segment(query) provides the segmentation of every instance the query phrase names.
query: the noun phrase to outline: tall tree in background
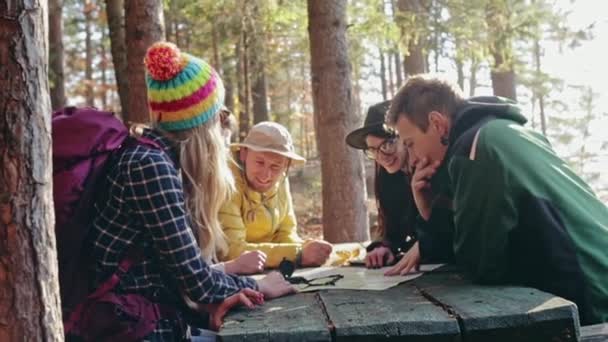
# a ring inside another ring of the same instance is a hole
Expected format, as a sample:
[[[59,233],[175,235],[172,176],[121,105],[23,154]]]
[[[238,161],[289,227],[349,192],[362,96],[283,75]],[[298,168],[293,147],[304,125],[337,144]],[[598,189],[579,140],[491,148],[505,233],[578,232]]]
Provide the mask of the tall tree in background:
[[[248,133],[251,124],[250,121],[250,102],[249,71],[248,73],[249,65],[249,40],[247,31],[243,28],[240,36],[241,38],[237,45],[238,67],[237,80],[239,111],[238,117],[239,119],[239,141],[243,141]]]
[[[93,72],[93,57],[94,49],[92,40],[93,30],[93,15],[97,5],[91,1],[85,1],[83,10],[85,17],[85,82],[85,90],[86,104],[93,107],[95,104]]]
[[[267,94],[267,87],[265,66],[266,62],[266,47],[265,30],[263,20],[263,10],[259,2],[248,2],[246,3],[251,3],[251,14],[248,18],[249,20],[251,43],[250,63],[251,63],[250,71],[252,75],[251,93],[253,116],[253,124],[269,120]]]
[[[101,41],[99,47],[99,54],[100,60],[98,64],[100,70],[101,76],[100,81],[101,83],[98,89],[98,95],[101,99],[101,108],[108,108],[108,91],[109,87],[108,82],[107,71],[109,63],[108,64],[109,59],[108,57],[106,44],[108,40],[106,27],[101,27]]]
[[[112,60],[114,67],[114,73],[117,86],[121,109],[122,114],[126,112],[128,108],[129,98],[128,73],[127,52],[126,44],[124,6],[124,0],[106,0],[106,12],[110,36]]]
[[[545,0],[532,0],[528,7],[525,34],[519,40],[524,48],[516,51],[530,56],[523,57],[529,60],[531,59],[531,63],[523,64],[518,71],[518,83],[523,85],[531,92],[532,120],[532,125],[536,125],[535,118],[538,114],[542,132],[547,136],[550,119],[548,113],[561,112],[556,108],[564,108],[569,106],[561,100],[565,81],[548,73],[543,69],[544,45],[548,44],[557,43],[561,51],[564,46],[573,49],[579,46],[582,42],[591,38],[593,24],[587,27],[574,29],[569,22],[568,14],[554,8],[553,3]]]
[[[425,49],[425,44],[428,33],[426,29],[428,20],[429,0],[398,0],[397,5],[399,11],[396,19],[402,35],[401,40],[405,48],[403,63],[406,77],[414,74],[427,72],[428,68],[427,57]]]
[[[57,109],[65,106],[66,101],[64,73],[64,58],[63,35],[63,0],[49,0],[49,69],[50,91],[52,109]]]
[[[491,67],[491,72],[492,86],[494,95],[517,100],[516,91],[515,59],[513,54],[512,43],[514,32],[512,25],[512,17],[514,14],[512,7],[511,0],[498,0],[494,1],[488,1],[486,8],[486,18],[490,43],[489,49],[493,59]]]
[[[130,0],[125,2],[126,41],[127,47],[127,55],[129,94],[129,105],[127,110],[123,114],[124,122],[147,122],[150,120],[147,101],[146,92],[145,70],[143,60],[148,47],[157,41],[165,39],[162,0]]]
[[[21,1],[0,2],[0,89],[8,90],[0,93],[0,341],[63,341],[63,335],[57,270],[52,197],[52,186],[50,105],[47,68],[48,63],[47,16],[46,1]]]
[[[368,219],[366,201],[366,191],[363,166],[361,156],[356,150],[348,148],[344,142],[344,136],[356,126],[358,119],[353,113],[353,99],[351,85],[351,75],[346,34],[346,0],[327,1],[323,0],[308,0],[308,8],[312,82],[315,128],[321,160],[323,205],[323,222],[324,238],[331,242],[362,241],[369,239]]]

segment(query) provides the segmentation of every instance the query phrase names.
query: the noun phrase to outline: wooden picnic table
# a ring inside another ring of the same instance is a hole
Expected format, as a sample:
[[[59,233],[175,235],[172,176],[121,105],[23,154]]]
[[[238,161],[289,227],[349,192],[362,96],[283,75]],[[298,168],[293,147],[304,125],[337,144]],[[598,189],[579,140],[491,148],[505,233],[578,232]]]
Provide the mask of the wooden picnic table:
[[[220,341],[428,341],[458,341],[462,342],[481,341],[518,341],[541,342],[578,341],[580,334],[578,311],[573,303],[562,298],[531,288],[511,286],[481,286],[473,284],[452,266],[446,266],[411,281],[383,291],[327,290],[309,293],[301,293],[269,301],[262,306],[252,310],[239,309],[228,314],[219,336]]]

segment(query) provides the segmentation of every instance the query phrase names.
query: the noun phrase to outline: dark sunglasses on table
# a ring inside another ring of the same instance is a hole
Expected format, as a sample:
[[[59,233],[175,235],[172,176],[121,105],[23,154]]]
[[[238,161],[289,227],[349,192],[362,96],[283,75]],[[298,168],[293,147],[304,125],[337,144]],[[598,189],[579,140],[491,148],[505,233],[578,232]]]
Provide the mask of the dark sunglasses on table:
[[[376,160],[378,156],[378,153],[382,153],[385,156],[389,156],[396,153],[399,140],[398,136],[394,136],[386,139],[377,147],[368,147],[363,151],[367,157],[372,160]]]
[[[345,278],[343,275],[339,274],[330,275],[311,279],[307,279],[303,277],[296,276],[292,276],[295,269],[295,263],[284,258],[279,265],[279,271],[289,283],[297,285],[306,285],[305,288],[309,287],[318,286],[335,286],[338,280]]]

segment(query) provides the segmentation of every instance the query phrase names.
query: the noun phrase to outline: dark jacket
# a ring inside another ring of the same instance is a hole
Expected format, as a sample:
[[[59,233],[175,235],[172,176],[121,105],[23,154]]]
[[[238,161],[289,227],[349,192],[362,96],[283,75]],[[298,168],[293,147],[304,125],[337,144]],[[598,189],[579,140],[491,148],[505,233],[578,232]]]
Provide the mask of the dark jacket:
[[[582,324],[590,324],[608,321],[608,209],[596,196],[587,184],[577,176],[565,162],[557,156],[544,136],[523,126],[526,121],[515,105],[493,96],[471,100],[454,114],[449,148],[442,167],[449,179],[449,189],[453,198],[455,227],[454,250],[457,261],[469,271],[475,281],[482,283],[514,283],[537,288],[574,301],[578,306]]]
[[[429,221],[424,221],[419,215],[413,199],[408,175],[401,171],[391,174],[381,167],[377,167],[375,183],[379,215],[379,225],[382,232],[382,239],[374,242],[367,247],[368,252],[380,246],[386,246],[395,254],[406,252],[418,240],[422,263],[449,262],[453,259],[452,247],[453,219],[451,208],[435,207]]]

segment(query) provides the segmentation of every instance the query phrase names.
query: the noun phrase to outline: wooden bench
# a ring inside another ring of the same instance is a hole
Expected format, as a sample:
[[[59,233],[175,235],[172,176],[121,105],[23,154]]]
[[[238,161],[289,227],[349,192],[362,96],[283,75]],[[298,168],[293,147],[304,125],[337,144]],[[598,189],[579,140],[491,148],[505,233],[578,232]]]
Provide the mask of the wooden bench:
[[[393,340],[422,341],[490,341],[495,342],[527,341],[531,342],[554,341],[578,341],[580,337],[577,307],[567,300],[531,288],[508,286],[497,286],[491,287],[474,285],[455,270],[448,268],[442,269],[384,291],[333,290],[299,294],[273,300],[254,310],[238,310],[229,314],[219,335],[220,341],[386,341]]]
[[[603,323],[605,324],[600,324],[581,327],[581,342],[603,342],[608,341],[608,323]]]

